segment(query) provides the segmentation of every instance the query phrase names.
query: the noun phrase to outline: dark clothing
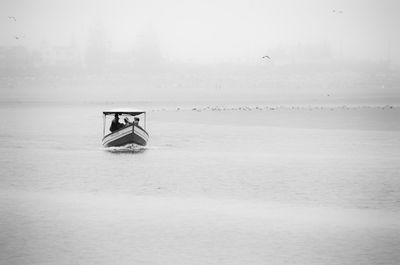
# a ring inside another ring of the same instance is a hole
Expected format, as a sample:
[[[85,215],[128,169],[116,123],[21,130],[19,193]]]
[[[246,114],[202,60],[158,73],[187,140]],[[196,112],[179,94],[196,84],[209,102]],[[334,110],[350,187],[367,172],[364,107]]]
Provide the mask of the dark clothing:
[[[110,127],[110,131],[113,132],[123,127],[123,124],[119,123],[119,119],[118,118],[114,118],[112,122]]]
[[[135,125],[133,126],[135,126],[143,130],[144,130],[139,124],[136,120],[133,124]]]

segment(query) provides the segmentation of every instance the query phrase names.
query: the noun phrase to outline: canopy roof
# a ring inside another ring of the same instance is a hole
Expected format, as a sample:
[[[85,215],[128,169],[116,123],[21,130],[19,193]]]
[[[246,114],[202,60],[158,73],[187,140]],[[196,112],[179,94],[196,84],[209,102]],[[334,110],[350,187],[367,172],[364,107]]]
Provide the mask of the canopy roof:
[[[146,113],[146,111],[138,109],[120,108],[122,109],[115,109],[107,110],[103,111],[103,114],[105,115],[116,114],[114,113],[123,114],[128,114],[134,116],[139,115],[145,113]]]

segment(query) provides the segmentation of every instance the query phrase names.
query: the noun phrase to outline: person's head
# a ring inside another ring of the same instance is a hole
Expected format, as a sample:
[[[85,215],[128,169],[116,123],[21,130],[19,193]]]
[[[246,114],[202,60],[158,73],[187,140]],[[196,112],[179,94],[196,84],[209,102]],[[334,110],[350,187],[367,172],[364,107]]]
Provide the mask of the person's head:
[[[119,114],[117,113],[116,112],[114,116],[116,120],[117,119],[119,118]]]

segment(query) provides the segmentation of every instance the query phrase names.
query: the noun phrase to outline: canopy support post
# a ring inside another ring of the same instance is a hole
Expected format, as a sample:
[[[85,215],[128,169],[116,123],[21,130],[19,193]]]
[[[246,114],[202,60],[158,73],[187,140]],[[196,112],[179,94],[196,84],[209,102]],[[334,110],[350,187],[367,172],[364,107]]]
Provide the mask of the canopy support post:
[[[105,127],[106,119],[106,115],[103,115],[103,138],[105,134]]]

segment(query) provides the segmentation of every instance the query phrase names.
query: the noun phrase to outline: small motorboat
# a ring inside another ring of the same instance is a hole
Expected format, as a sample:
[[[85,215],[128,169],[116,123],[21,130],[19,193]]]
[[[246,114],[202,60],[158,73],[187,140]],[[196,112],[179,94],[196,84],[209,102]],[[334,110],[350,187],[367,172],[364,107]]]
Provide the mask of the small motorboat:
[[[147,134],[146,129],[146,112],[142,110],[132,109],[115,109],[113,110],[109,110],[103,111],[103,138],[102,143],[104,147],[115,147],[124,146],[130,144],[135,144],[141,146],[146,146],[149,138],[148,132]],[[119,120],[124,117],[125,123],[120,123]],[[145,118],[140,122],[140,116]],[[141,123],[143,127],[140,125]]]

